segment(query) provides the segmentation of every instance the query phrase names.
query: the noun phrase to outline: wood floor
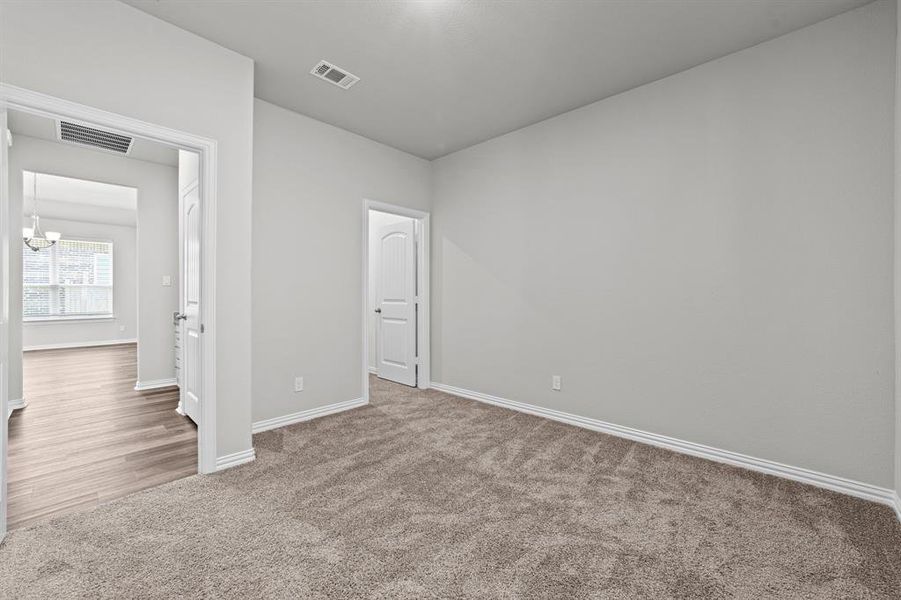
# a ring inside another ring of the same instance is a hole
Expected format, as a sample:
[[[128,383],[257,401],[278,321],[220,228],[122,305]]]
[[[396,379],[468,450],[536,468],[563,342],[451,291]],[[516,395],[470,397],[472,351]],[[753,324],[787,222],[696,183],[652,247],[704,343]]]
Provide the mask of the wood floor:
[[[24,395],[28,407],[14,412],[9,421],[9,449],[8,466],[9,484],[8,525],[10,529],[24,526],[62,514],[87,509],[109,500],[197,473],[197,429],[190,420],[177,414],[178,389],[174,387],[144,392],[133,391],[136,378],[136,344],[115,346],[26,352],[24,356]]]

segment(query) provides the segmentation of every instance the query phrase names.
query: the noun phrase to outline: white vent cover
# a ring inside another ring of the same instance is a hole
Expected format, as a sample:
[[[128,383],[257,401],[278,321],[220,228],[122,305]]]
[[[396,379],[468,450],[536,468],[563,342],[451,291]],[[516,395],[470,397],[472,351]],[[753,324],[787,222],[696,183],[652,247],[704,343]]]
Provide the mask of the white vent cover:
[[[345,70],[337,67],[325,61],[321,61],[311,70],[311,74],[342,88],[347,89],[360,80],[360,78],[351,74]]]
[[[119,154],[127,155],[130,151],[133,143],[133,138],[128,136],[66,121],[58,121],[57,134],[61,142],[74,144],[103,150]]]

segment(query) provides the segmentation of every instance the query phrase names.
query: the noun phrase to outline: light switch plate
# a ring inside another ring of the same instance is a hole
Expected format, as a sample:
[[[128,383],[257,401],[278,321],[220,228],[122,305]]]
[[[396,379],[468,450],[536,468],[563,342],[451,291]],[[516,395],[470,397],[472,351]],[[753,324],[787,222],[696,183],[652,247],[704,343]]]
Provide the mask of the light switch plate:
[[[170,286],[172,285],[171,276],[167,275],[163,275],[165,276],[162,276],[162,285],[165,286]]]

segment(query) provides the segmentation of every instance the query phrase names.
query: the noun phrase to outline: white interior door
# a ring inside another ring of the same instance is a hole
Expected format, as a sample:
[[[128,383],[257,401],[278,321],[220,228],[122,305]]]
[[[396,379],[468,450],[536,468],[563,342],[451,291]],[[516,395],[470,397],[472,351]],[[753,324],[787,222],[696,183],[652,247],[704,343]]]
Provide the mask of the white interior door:
[[[193,153],[181,151],[179,161],[179,178],[182,240],[181,257],[180,307],[179,364],[180,406],[183,413],[198,424],[200,414],[201,349],[200,336],[202,332],[200,320],[201,296],[201,209],[199,191],[199,156]]]
[[[8,185],[9,178],[8,163],[9,149],[7,141],[7,111],[5,107],[0,107],[0,168],[0,262],[0,314],[0,424],[0,476],[0,541],[6,534],[7,496],[7,451],[8,433],[7,422],[9,414],[8,407],[8,328],[9,306],[8,300],[9,282],[10,227]]]
[[[416,386],[416,316],[416,254],[414,221],[406,221],[382,227],[378,232],[376,295],[377,301],[375,310],[378,315],[376,339],[377,347],[377,369],[379,377],[411,386]]]

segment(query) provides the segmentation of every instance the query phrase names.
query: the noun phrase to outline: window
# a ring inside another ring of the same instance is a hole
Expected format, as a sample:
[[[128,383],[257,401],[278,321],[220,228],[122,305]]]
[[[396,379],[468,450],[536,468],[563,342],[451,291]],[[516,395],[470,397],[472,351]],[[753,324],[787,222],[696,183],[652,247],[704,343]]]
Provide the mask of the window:
[[[105,241],[69,240],[62,239],[52,247],[36,252],[23,248],[23,317],[25,321],[113,317],[113,243]]]

